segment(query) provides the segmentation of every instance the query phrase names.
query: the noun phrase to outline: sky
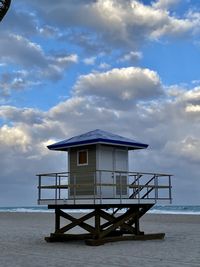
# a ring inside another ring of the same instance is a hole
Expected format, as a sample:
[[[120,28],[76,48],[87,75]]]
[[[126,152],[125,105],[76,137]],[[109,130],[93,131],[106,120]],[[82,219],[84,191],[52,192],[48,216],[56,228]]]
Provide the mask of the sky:
[[[46,146],[58,141],[99,128],[149,144],[148,149],[130,153],[129,169],[133,171],[159,172],[173,174],[172,185],[173,204],[192,205],[200,205],[200,43],[200,2],[193,0],[142,0],[59,0],[55,1],[45,0],[13,0],[10,9],[0,24],[0,194],[0,206],[28,206],[37,204],[37,173],[67,171],[66,152],[49,151]]]

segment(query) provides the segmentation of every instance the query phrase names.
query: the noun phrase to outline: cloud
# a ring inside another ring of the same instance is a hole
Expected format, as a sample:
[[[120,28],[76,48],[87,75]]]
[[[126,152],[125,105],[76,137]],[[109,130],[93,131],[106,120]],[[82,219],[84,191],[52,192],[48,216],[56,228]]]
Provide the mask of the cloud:
[[[194,87],[193,90],[189,90],[185,91],[182,95],[179,96],[179,99],[185,101],[190,101],[190,103],[199,103],[200,101],[200,87],[198,86],[199,87]]]
[[[170,14],[168,10],[173,4],[178,4],[179,0],[165,0],[155,1],[148,5],[136,0],[128,1],[116,0],[78,1],[74,2],[61,0],[63,1],[52,2],[50,6],[46,1],[41,2],[36,1],[30,3],[45,21],[47,26],[59,28],[66,32],[68,36],[74,36],[72,41],[75,41],[76,36],[85,36],[76,41],[81,46],[86,46],[89,44],[88,40],[90,40],[90,47],[92,47],[91,39],[95,40],[93,44],[98,42],[101,47],[104,43],[104,49],[108,48],[108,46],[122,49],[135,48],[146,40],[152,40],[159,39],[165,36],[172,36],[177,38],[180,36],[187,36],[198,31],[199,27],[198,12],[190,12],[190,14],[186,14],[180,18]],[[70,26],[71,32],[68,31]],[[78,28],[81,27],[82,31]]]
[[[13,34],[8,34],[10,35],[4,35],[1,41],[0,46],[0,50],[2,57],[3,61],[19,65],[28,68],[32,68],[36,66],[45,67],[47,67],[47,63],[44,52],[43,51],[40,45],[37,44],[30,41],[22,36]]]
[[[182,140],[176,141],[177,142],[172,141],[167,143],[165,148],[166,152],[179,158],[181,157],[191,163],[197,162],[196,163],[198,164],[200,161],[200,156],[198,150],[199,152],[200,146],[200,139],[192,136],[188,136]]]
[[[12,106],[7,106],[5,105],[0,107],[0,117],[6,121],[7,122],[11,121],[15,123],[17,123],[22,122],[30,125],[39,124],[42,122],[43,118],[43,114],[40,110],[29,108],[19,108]]]
[[[21,147],[21,151],[25,151],[28,144],[30,144],[30,141],[27,135],[26,136],[23,130],[16,127],[15,128],[13,127],[12,129],[5,125],[1,128],[0,136],[0,140],[1,144],[3,141],[6,146],[10,146],[13,148],[19,146]]]
[[[88,57],[90,58],[86,58],[82,61],[87,65],[94,65],[95,63],[96,57]]]
[[[29,37],[33,35],[37,35],[38,33],[38,28],[37,30],[38,24],[38,20],[34,12],[29,12],[27,7],[25,11],[21,6],[19,7],[15,5],[15,2],[12,2],[12,3],[6,17],[6,23],[4,23],[3,27],[4,28],[0,31],[9,32],[11,28],[12,30],[13,35],[15,33],[22,34],[25,36]],[[20,1],[17,2],[20,3]]]
[[[125,62],[127,61],[132,62],[134,63],[142,58],[142,53],[138,51],[133,51],[129,52],[129,53],[122,56],[119,60],[119,62]]]
[[[7,72],[3,72],[0,76],[0,94],[3,98],[11,96],[10,95],[12,90],[13,91],[19,91],[24,90],[31,87],[37,86],[41,84],[39,81],[35,81],[31,80],[31,76],[29,72],[24,70],[20,70],[20,71]]]
[[[10,94],[11,90],[20,90],[32,87],[38,85],[45,81],[56,81],[61,79],[64,74],[64,70],[68,68],[70,65],[78,63],[78,54],[70,54],[58,52],[50,53],[46,53],[41,46],[20,35],[12,34],[8,34],[3,33],[0,45],[0,50],[2,61],[6,65],[10,65],[14,67],[12,73],[8,67],[8,71],[1,74],[1,82],[0,91],[1,95],[5,96]]]
[[[189,104],[186,108],[186,112],[189,112],[200,113],[200,105],[195,105]]]
[[[98,68],[103,70],[111,68],[112,67],[108,64],[104,62],[103,62],[99,64]]]
[[[158,0],[154,2],[153,2],[152,6],[155,8],[162,9],[166,9],[166,10],[170,8],[175,5],[176,5],[181,1],[179,0]]]
[[[44,51],[41,46],[36,43],[32,42],[26,38],[20,35],[8,34],[10,35],[4,35],[1,41],[0,46],[0,51],[2,55],[2,61],[8,62],[14,64],[30,69],[35,68],[44,68],[48,69],[49,66],[54,65],[59,67],[64,66],[70,63],[77,63],[78,56],[74,54],[70,55],[64,54],[66,55],[46,55]]]
[[[159,77],[156,72],[152,71],[148,69],[144,69],[133,67],[123,68],[119,69],[117,68],[101,73],[93,73],[86,75],[80,76],[74,87],[74,91],[75,95],[82,96],[86,95],[95,99],[103,104],[103,106],[108,105],[114,106],[116,109],[116,106],[121,109],[128,109],[131,105],[135,103],[139,100],[140,101],[150,100],[163,94]],[[104,99],[107,101],[102,101]]]

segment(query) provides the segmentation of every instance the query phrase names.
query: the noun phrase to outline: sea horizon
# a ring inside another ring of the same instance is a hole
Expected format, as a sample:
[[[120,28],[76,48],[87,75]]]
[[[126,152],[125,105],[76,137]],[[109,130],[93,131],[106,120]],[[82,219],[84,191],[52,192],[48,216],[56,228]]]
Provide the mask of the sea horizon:
[[[147,213],[150,214],[175,214],[180,215],[178,214],[189,215],[200,215],[200,205],[156,205],[150,209]],[[26,213],[43,212],[53,213],[55,211],[53,210],[49,210],[47,206],[11,206],[9,207],[0,207],[0,212],[22,212]],[[73,210],[73,209],[69,211],[71,212],[82,213],[86,212],[86,210]]]

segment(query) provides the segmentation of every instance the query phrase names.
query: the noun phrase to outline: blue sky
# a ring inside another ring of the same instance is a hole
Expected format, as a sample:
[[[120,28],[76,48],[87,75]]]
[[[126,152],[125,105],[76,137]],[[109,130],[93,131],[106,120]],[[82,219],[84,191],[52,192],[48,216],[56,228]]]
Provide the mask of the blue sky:
[[[48,171],[61,171],[66,169],[66,154],[47,151],[47,144],[98,128],[140,140],[151,145],[147,151],[133,154],[130,163],[130,170],[167,172],[174,174],[174,204],[199,204],[200,179],[199,175],[200,157],[200,46],[200,2],[193,0],[160,0],[156,1],[112,0],[70,0],[48,1],[13,0],[10,10],[0,25],[0,108],[1,184],[0,205],[32,205],[36,203],[36,186],[35,173]],[[6,196],[9,189],[12,196]]]

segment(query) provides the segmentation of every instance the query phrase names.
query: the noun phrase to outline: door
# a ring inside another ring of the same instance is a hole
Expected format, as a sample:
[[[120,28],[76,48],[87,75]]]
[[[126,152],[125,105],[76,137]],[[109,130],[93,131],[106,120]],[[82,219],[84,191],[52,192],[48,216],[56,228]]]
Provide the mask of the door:
[[[102,184],[101,186],[97,186],[97,191],[99,196],[103,198],[114,198],[115,193],[114,180],[114,176],[113,172],[114,168],[114,152],[113,147],[104,146],[100,146],[99,151],[99,170],[100,170],[97,174],[97,179],[100,184]]]
[[[127,179],[128,177],[126,173],[123,173],[128,171],[128,150],[118,149],[110,146],[105,146],[101,145],[98,150],[99,164],[98,169],[101,170],[97,172],[97,184],[102,184],[101,186],[97,186],[97,188],[98,196],[104,198],[115,198],[122,197],[120,196],[126,197],[128,193],[127,183]]]
[[[116,197],[127,197],[128,193],[128,188],[127,183],[128,185],[128,176],[126,172],[128,172],[128,151],[126,150],[119,149],[115,149],[115,174],[116,192]]]

